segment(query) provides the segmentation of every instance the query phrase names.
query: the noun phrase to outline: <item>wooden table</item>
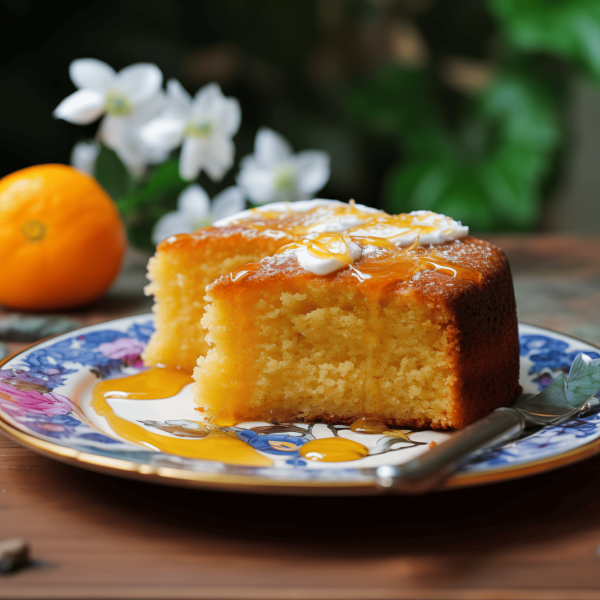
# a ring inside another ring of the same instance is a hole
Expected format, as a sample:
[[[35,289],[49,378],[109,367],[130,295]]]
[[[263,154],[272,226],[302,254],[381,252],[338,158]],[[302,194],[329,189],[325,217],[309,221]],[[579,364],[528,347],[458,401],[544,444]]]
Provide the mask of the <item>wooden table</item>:
[[[10,575],[0,576],[0,598],[71,598],[360,599],[600,599],[600,456],[547,474],[511,482],[417,497],[298,498],[242,495],[163,487],[87,472],[43,458],[0,436],[0,538],[23,537],[31,544],[34,566]],[[514,270],[520,321],[550,327],[600,345],[600,239],[577,240],[571,237],[538,236],[497,239],[510,257]],[[89,322],[148,310],[139,293],[140,267],[133,264],[110,296],[88,310],[70,314]]]

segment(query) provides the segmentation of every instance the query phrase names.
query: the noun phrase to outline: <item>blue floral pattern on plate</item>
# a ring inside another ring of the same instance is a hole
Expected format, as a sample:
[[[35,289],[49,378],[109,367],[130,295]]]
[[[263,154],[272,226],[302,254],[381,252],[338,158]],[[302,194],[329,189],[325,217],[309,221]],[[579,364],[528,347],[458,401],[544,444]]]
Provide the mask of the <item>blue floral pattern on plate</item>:
[[[37,438],[80,451],[144,464],[207,472],[254,475],[300,482],[309,480],[354,482],[372,480],[375,466],[386,463],[402,463],[441,433],[404,430],[407,439],[355,434],[346,427],[302,424],[243,424],[229,429],[253,448],[273,460],[274,467],[249,467],[225,465],[216,461],[195,460],[153,451],[121,440],[91,425],[82,408],[70,400],[69,393],[78,377],[91,372],[100,378],[112,378],[143,370],[140,354],[153,330],[152,317],[143,315],[84,328],[41,343],[9,360],[0,369],[0,417],[19,429]],[[600,409],[584,418],[573,419],[556,427],[548,427],[524,438],[474,456],[461,468],[463,473],[491,472],[515,465],[524,465],[544,458],[556,456],[587,444],[600,437]],[[600,358],[596,348],[563,335],[527,325],[520,325],[521,382],[525,392],[536,392],[544,388],[560,372],[568,373],[572,361],[579,352],[584,352],[592,358]],[[299,451],[302,445],[313,439],[332,436],[353,437],[369,447],[370,455],[358,461],[341,463],[312,463],[301,458]],[[138,420],[142,425],[180,437],[200,437],[204,435],[196,422],[178,418],[174,414],[174,419],[160,422]]]

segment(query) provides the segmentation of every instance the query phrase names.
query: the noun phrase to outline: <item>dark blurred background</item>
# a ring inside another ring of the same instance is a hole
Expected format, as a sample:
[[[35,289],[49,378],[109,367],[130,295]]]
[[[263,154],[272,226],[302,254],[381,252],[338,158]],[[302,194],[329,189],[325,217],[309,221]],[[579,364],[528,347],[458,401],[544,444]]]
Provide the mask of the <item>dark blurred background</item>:
[[[597,231],[599,169],[596,164],[600,128],[598,84],[600,80],[600,2],[594,0],[152,0],[91,1],[75,4],[37,0],[1,0],[3,35],[1,82],[1,175],[36,163],[67,162],[74,143],[95,134],[96,125],[81,127],[53,119],[50,112],[75,89],[68,76],[68,64],[76,58],[95,57],[118,69],[137,62],[155,62],[166,78],[175,77],[192,93],[207,82],[218,81],[226,95],[240,99],[243,124],[235,140],[237,158],[250,153],[257,129],[264,124],[287,136],[296,151],[311,148],[325,149],[332,157],[332,179],[318,196],[357,201],[396,212],[424,208],[449,214],[480,231],[523,231],[543,228]],[[199,181],[211,195],[234,181],[235,169],[217,186],[203,175]]]

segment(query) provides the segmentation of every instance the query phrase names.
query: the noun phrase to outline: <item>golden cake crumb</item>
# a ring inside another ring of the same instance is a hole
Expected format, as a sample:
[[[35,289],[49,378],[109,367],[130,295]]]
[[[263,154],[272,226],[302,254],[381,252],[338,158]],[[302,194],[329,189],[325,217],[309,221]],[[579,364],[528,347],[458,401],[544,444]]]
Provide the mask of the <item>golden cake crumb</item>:
[[[459,428],[499,406],[510,404],[519,392],[517,326],[511,276],[505,256],[496,247],[473,238],[441,246],[444,254],[466,267],[479,267],[483,282],[456,279],[434,271],[425,271],[405,281],[383,278],[379,285],[366,287],[347,269],[322,278],[300,269],[293,256],[280,255],[262,260],[260,269],[237,281],[224,276],[208,287],[206,312],[201,324],[209,331],[206,338],[211,348],[205,357],[200,357],[194,373],[194,401],[207,412],[209,418],[215,415],[232,421],[323,421],[333,423],[350,423],[366,415],[394,426]]]

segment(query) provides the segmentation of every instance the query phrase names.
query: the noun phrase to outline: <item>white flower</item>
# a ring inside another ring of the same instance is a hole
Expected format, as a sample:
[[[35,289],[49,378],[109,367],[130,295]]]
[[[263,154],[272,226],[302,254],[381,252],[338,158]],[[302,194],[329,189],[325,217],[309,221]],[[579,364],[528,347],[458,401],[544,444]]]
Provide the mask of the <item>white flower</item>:
[[[195,179],[203,168],[214,181],[220,180],[233,164],[235,148],[231,138],[238,132],[241,119],[241,111],[238,101],[234,98],[225,98],[218,84],[212,83],[201,88],[193,99],[177,80],[170,80],[167,85],[167,107],[160,116],[149,123],[141,130],[140,134],[145,143],[156,150],[170,151],[182,145],[179,167],[181,178],[188,180]]]
[[[217,195],[214,199],[212,205],[204,189],[198,185],[190,185],[179,195],[177,206],[177,210],[166,214],[158,220],[153,231],[152,238],[155,244],[172,235],[180,233],[191,233],[200,228],[210,226],[214,222],[242,211],[245,207],[245,201],[242,191],[236,186],[229,187]]]
[[[82,141],[75,144],[71,152],[70,159],[70,164],[81,171],[92,175],[94,174],[95,164],[100,151],[100,144],[95,140],[91,140],[89,141]]]
[[[89,124],[106,114],[99,128],[99,137],[108,147],[112,148],[131,171],[136,174],[141,174],[147,162],[162,162],[168,155],[164,152],[157,152],[146,147],[139,136],[138,131],[148,121],[154,117],[164,108],[165,100],[161,87],[162,83],[162,73],[156,65],[141,63],[129,66],[117,73],[107,63],[94,59],[80,59],[72,62],[69,68],[70,77],[78,90],[63,100],[54,111],[55,118],[60,118],[75,124]]]
[[[241,169],[236,182],[244,189],[251,201],[257,204],[263,204],[276,201],[292,201],[310,199],[325,185],[330,176],[330,157],[325,151],[309,150],[293,154],[289,142],[282,136],[269,128],[263,127],[258,131],[255,142],[254,154],[244,157],[240,163]]]

